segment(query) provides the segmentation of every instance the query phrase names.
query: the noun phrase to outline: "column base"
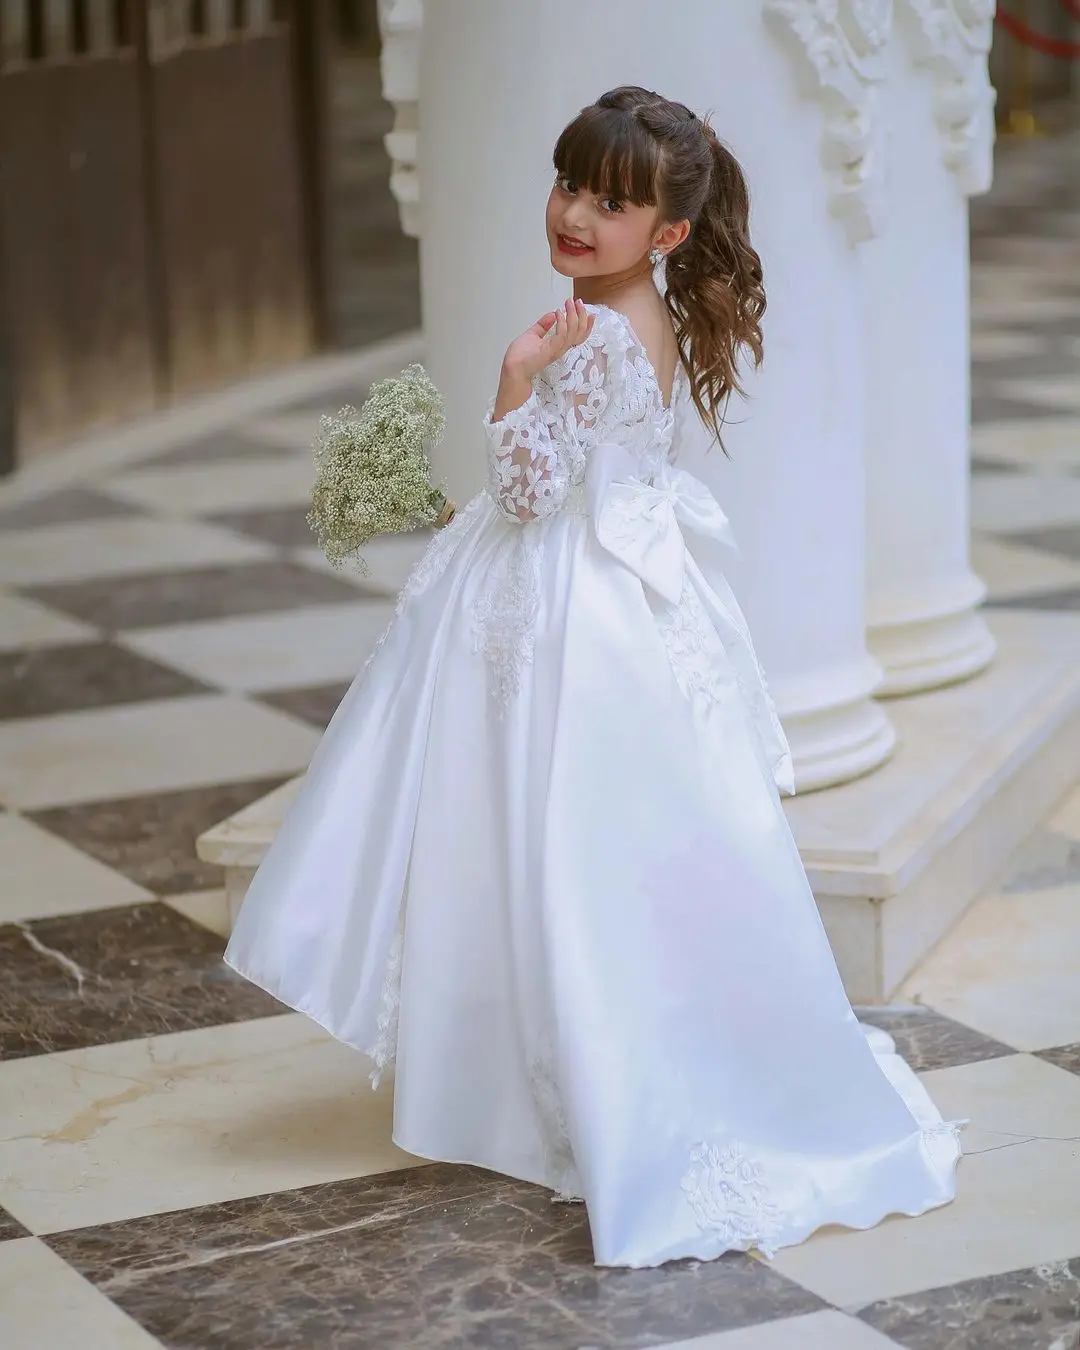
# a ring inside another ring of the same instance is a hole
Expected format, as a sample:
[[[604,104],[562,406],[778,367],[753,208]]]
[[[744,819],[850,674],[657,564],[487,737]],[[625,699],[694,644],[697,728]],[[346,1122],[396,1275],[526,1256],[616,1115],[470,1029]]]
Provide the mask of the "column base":
[[[776,685],[776,701],[791,748],[797,789],[800,794],[835,786],[868,774],[890,759],[898,739],[887,714],[873,699],[882,675],[875,661],[864,658],[843,668],[828,668],[805,680]]]
[[[929,597],[924,589],[916,597],[873,605],[868,624],[868,648],[885,673],[876,694],[880,697],[896,697],[926,691],[963,681],[985,670],[995,656],[996,644],[986,623],[976,609],[986,595],[983,583],[971,575]]]
[[[879,768],[894,752],[897,742],[895,729],[882,709],[868,697],[856,703],[824,712],[785,716],[784,724],[792,752],[797,790],[800,794],[832,787],[864,776]]]

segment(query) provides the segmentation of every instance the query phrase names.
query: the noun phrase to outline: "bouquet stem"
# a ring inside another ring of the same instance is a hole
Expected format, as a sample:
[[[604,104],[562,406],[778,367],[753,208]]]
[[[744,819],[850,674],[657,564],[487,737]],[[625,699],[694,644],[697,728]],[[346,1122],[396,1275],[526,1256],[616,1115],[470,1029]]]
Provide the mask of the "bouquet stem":
[[[441,503],[438,515],[435,521],[435,528],[441,529],[450,524],[456,513],[456,507],[455,503],[445,496],[441,496]]]

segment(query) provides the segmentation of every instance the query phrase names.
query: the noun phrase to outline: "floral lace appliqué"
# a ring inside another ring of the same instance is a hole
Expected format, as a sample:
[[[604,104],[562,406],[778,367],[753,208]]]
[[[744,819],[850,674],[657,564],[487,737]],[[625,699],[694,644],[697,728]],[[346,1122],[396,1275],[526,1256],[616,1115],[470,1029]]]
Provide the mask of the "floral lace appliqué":
[[[752,1159],[742,1145],[734,1140],[721,1145],[700,1144],[691,1151],[689,1168],[682,1181],[682,1188],[702,1232],[716,1237],[723,1245],[723,1250],[759,1250],[767,1256],[773,1255],[781,1227],[778,1211],[769,1199],[769,1190],[760,1165]]]
[[[376,1024],[376,1039],[368,1054],[373,1063],[373,1068],[369,1076],[373,1090],[378,1088],[387,1069],[395,1063],[397,1050],[401,978],[404,948],[403,915],[399,922],[388,956],[381,987],[379,1011]]]
[[[738,637],[729,648],[720,637],[691,582],[687,579],[678,605],[668,606],[656,614],[656,623],[676,681],[683,695],[700,714],[737,688],[749,725],[761,743],[769,769],[776,779],[787,784],[790,774],[790,751],[763,672],[748,634],[740,628]]]
[[[520,690],[524,672],[534,658],[535,626],[540,604],[542,575],[541,543],[529,531],[521,530],[506,542],[491,567],[473,607],[474,650],[487,659],[491,693],[500,710],[505,712]]]
[[[674,675],[682,693],[693,704],[710,706],[722,697],[726,684],[717,656],[720,642],[691,583],[685,582],[679,604],[666,606],[657,616],[657,626]]]
[[[451,523],[435,534],[407,580],[398,598],[397,609],[398,614],[407,601],[420,595],[429,589],[441,578],[463,538],[488,504],[485,495],[481,493],[474,497],[454,518]]]

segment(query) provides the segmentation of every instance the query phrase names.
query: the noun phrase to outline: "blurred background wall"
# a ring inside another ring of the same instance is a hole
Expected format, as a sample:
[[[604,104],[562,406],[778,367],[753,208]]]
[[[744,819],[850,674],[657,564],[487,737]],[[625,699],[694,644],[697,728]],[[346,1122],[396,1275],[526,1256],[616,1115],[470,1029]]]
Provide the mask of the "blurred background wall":
[[[291,362],[321,348],[358,345],[415,326],[419,320],[417,246],[400,231],[383,140],[392,119],[380,93],[377,0],[0,0],[0,465],[4,470],[83,434]]]

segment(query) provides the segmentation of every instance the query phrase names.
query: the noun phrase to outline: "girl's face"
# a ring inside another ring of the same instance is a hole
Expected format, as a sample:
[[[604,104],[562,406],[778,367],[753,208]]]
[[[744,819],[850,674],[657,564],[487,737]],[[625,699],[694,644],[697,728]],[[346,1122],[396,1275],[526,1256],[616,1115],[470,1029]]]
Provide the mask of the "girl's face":
[[[549,196],[546,213],[546,225],[552,264],[557,272],[572,279],[606,276],[625,272],[641,264],[658,237],[656,206],[641,206],[595,194],[561,175],[556,181]]]

